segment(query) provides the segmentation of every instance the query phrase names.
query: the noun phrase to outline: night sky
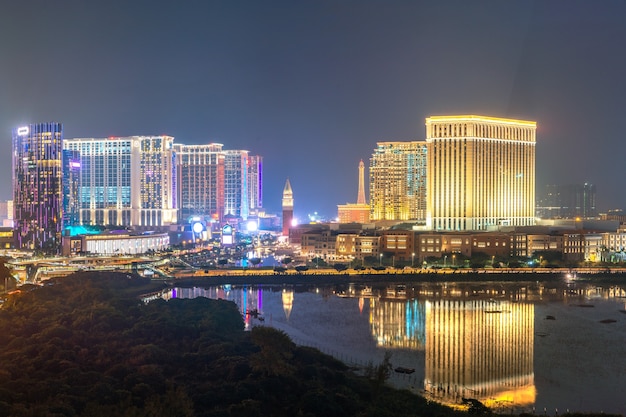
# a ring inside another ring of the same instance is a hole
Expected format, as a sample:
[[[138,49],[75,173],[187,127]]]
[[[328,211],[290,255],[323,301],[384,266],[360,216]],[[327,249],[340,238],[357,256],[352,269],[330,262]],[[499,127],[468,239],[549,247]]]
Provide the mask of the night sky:
[[[185,144],[220,142],[227,149],[243,149],[264,156],[264,205],[268,211],[279,211],[283,185],[288,177],[294,190],[295,214],[300,219],[315,211],[330,218],[336,216],[336,205],[356,201],[359,159],[368,162],[377,141],[425,140],[424,118],[432,115],[475,114],[537,120],[537,185],[595,182],[599,209],[626,208],[624,180],[626,145],[626,1],[347,1],[166,1],[0,0],[0,129],[4,152],[0,152],[0,200],[11,199],[11,129],[22,124],[55,121],[64,123],[65,138],[166,134]]]

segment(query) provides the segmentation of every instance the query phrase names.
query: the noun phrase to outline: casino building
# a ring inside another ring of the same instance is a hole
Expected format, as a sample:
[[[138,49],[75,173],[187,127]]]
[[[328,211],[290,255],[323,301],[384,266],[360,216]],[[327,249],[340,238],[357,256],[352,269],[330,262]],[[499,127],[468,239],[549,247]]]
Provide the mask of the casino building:
[[[150,228],[169,225],[177,222],[176,188],[176,176],[173,146],[174,138],[169,136],[132,136],[130,137],[86,138],[66,139],[63,145],[64,149],[77,152],[80,156],[80,184],[78,198],[78,203],[81,225],[108,225]]]
[[[16,249],[41,250],[48,253],[56,253],[60,246],[62,226],[62,163],[63,125],[59,123],[50,123],[30,124],[13,130],[12,162],[13,168],[13,192],[15,239]]]
[[[487,230],[501,226],[524,226],[535,225],[535,158],[536,122],[471,115],[456,116],[434,116],[426,119],[426,140],[428,149],[427,176],[427,228],[440,231],[473,230]]]

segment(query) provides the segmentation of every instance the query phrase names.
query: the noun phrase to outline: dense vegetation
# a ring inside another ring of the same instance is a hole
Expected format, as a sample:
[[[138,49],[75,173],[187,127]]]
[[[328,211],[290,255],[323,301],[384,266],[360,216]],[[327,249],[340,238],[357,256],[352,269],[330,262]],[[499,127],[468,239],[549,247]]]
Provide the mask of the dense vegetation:
[[[155,301],[145,305],[136,296],[146,281],[121,274],[88,274],[84,273],[59,280],[42,287],[11,295],[0,311],[0,415],[15,416],[361,416],[455,415],[453,411],[406,392],[392,390],[381,383],[383,378],[374,372],[371,379],[354,376],[343,364],[312,349],[296,347],[285,334],[267,327],[259,327],[244,333],[242,317],[232,302],[206,299]]]

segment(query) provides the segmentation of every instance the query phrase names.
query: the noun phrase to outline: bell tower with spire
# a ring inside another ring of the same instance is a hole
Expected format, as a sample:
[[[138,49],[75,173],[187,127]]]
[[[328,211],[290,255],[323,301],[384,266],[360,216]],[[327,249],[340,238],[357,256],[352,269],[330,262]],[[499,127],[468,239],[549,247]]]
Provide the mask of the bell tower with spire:
[[[283,223],[282,232],[283,236],[289,236],[289,229],[292,223],[293,217],[293,207],[294,205],[293,194],[289,179],[287,179],[285,185],[283,192],[282,203],[282,219]]]

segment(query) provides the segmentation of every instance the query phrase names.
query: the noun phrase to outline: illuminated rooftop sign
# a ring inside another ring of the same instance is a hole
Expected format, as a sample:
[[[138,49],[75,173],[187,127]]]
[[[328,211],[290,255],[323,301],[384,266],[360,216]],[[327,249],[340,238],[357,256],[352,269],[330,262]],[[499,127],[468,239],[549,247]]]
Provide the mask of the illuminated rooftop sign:
[[[29,131],[29,127],[27,126],[22,126],[24,127],[19,127],[17,130],[17,135],[19,136],[23,136],[28,135]]]

